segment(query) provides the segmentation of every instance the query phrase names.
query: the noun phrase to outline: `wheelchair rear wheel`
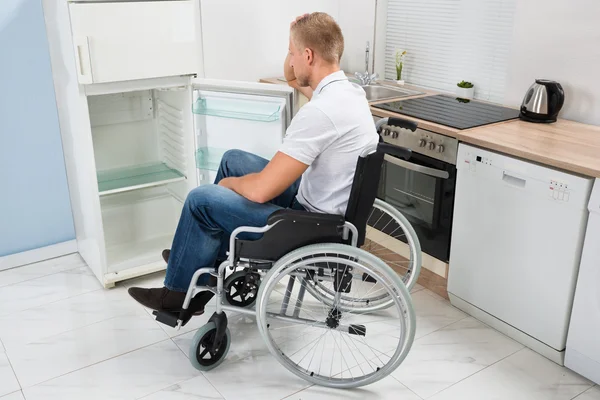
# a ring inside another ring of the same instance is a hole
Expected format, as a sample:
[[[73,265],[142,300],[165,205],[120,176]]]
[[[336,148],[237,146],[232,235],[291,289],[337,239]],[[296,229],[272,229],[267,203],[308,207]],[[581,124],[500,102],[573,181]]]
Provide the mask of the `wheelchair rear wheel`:
[[[421,263],[421,250],[419,241],[415,231],[409,222],[400,212],[390,205],[376,198],[367,222],[365,243],[361,248],[381,259],[393,269],[399,275],[409,291],[414,287],[420,273]],[[345,310],[368,312],[388,307],[393,303],[381,289],[381,285],[372,277],[367,274],[360,276],[355,275],[352,290],[341,295],[339,307]],[[332,305],[335,297],[334,282],[327,268],[324,270],[312,280],[307,283],[307,289],[312,295],[328,305]]]
[[[301,378],[318,385],[341,388],[352,388],[376,382],[391,373],[405,358],[413,343],[415,331],[415,316],[409,293],[398,274],[377,257],[361,249],[341,244],[317,244],[304,247],[290,253],[278,261],[262,281],[257,301],[257,322],[260,332],[273,356],[289,370]],[[363,277],[364,273],[378,281],[380,295],[384,295],[390,303],[386,309],[373,312],[348,312],[342,306],[341,295],[355,284],[354,275]],[[327,304],[314,297],[305,295],[309,283],[325,264],[331,265],[337,289],[332,304]]]

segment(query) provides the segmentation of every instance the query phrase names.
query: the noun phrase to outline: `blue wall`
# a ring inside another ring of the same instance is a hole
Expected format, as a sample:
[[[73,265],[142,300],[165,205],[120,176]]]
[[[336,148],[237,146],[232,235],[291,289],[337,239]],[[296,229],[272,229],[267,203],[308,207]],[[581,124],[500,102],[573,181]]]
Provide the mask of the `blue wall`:
[[[47,39],[41,0],[0,0],[0,257],[11,254],[74,239],[75,235],[65,169]]]

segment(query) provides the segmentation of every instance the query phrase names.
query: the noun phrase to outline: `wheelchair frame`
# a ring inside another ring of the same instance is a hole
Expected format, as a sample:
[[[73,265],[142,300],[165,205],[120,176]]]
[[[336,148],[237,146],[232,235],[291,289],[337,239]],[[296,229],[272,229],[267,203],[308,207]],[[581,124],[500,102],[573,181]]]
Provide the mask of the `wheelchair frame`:
[[[245,233],[264,234],[286,219],[280,219],[261,227],[255,227],[243,226],[236,229],[231,233],[227,259],[220,263],[216,271],[214,267],[201,268],[195,272],[190,282],[182,309],[177,315],[160,312],[155,312],[158,321],[179,329],[190,320],[194,311],[189,309],[193,297],[200,292],[208,290],[215,294],[216,310],[207,323],[214,322],[216,329],[212,349],[216,350],[220,345],[227,331],[227,319],[225,311],[230,311],[248,315],[258,316],[258,310],[226,304],[224,300],[225,293],[224,286],[226,271],[228,267],[237,268],[241,262],[257,270],[267,270],[272,268],[279,260],[266,261],[255,257],[247,257],[241,258],[236,252],[236,243],[240,234]],[[328,326],[327,322],[304,319],[299,316],[306,289],[305,285],[301,286],[292,316],[286,316],[289,306],[291,294],[296,278],[306,278],[306,274],[294,271],[290,276],[287,289],[283,299],[280,314],[266,312],[266,316],[273,319],[309,325],[326,329],[334,329],[354,335],[366,335],[365,326],[359,325],[338,325],[334,327]],[[354,224],[344,219],[343,227],[340,220],[342,242],[354,248],[358,248],[359,232]],[[325,254],[317,258],[299,262],[300,269],[308,264],[318,262],[339,262],[339,258],[329,256]],[[218,280],[216,286],[205,286],[197,284],[199,277],[207,273]],[[396,148],[386,144],[386,153],[401,157],[405,155],[405,149]],[[409,121],[394,119],[394,124],[414,130],[417,125]],[[362,151],[360,157],[364,158],[378,151],[380,143]],[[376,127],[378,131],[382,125],[391,122],[387,117],[377,122]],[[334,304],[339,303],[343,291],[335,291]],[[414,338],[414,326],[412,326],[412,332],[407,346],[410,347]],[[410,244],[412,253],[418,251],[419,246],[415,246],[414,241]],[[348,259],[348,263],[358,265],[353,259]],[[330,280],[328,276],[319,276],[319,279]],[[335,242],[323,241],[323,245],[332,244]],[[252,261],[257,262],[259,266],[252,266]],[[414,311],[409,305],[411,316]],[[414,321],[409,321],[409,325],[414,325]],[[409,349],[402,349],[403,354]],[[285,259],[285,255],[278,260]],[[372,256],[380,260],[378,256]]]

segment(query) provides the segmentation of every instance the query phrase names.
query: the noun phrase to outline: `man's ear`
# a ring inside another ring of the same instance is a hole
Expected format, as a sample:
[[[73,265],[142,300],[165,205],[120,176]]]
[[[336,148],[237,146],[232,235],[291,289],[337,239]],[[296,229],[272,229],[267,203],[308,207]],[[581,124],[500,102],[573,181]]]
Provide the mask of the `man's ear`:
[[[309,48],[305,48],[304,52],[305,58],[307,62],[308,65],[313,65],[314,63],[314,52]]]

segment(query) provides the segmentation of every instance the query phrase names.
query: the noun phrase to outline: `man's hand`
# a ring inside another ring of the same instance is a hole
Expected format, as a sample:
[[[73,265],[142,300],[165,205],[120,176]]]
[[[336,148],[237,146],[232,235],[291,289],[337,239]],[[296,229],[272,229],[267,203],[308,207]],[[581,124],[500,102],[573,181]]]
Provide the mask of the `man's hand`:
[[[249,174],[242,177],[235,177],[225,178],[220,181],[219,185],[230,189],[251,201],[258,203],[265,203],[278,196],[291,186],[304,172],[309,166],[281,152],[277,152],[273,158],[260,173]]]
[[[309,13],[306,13],[300,16],[296,17],[296,19],[290,23],[290,28],[296,24],[299,20],[306,17],[310,15]]]

